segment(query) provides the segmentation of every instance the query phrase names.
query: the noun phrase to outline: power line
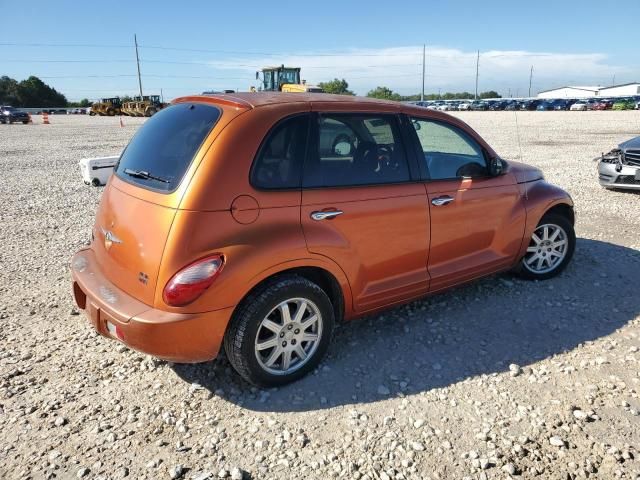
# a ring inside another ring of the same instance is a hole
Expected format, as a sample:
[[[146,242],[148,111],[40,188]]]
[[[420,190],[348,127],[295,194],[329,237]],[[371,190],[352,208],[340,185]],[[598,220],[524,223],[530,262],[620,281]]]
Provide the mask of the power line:
[[[142,78],[165,78],[188,79],[198,79],[221,80],[232,80],[245,79],[253,75],[238,77],[197,76],[181,75],[166,75],[146,74],[142,74]],[[64,79],[87,78],[133,78],[138,76],[134,74],[106,75],[70,75],[56,76],[38,75],[36,74],[37,77],[43,79]]]
[[[281,56],[306,57],[394,57],[419,56],[420,50],[398,53],[367,53],[349,52],[315,53],[268,52],[256,51],[228,50],[174,47],[142,44],[138,46],[141,49],[184,52],[205,53],[240,55]],[[82,44],[60,43],[40,43],[0,42],[0,46],[7,46],[67,48],[130,48],[130,45],[118,44]],[[545,57],[582,55],[567,53],[535,53],[513,51],[500,53],[487,52],[480,54],[484,57],[492,58],[507,57]],[[450,54],[445,55],[430,53],[426,57],[441,58],[473,58],[473,52],[468,53]],[[405,47],[389,47],[392,48],[407,48]]]
[[[31,43],[9,42],[0,42],[0,46],[11,46],[34,47],[62,47],[67,48],[72,47],[95,48],[130,48],[130,45],[98,44],[77,44],[55,43]]]
[[[401,56],[409,56],[414,54],[412,52],[402,53],[369,53],[347,52],[321,53],[298,53],[276,52],[245,51],[237,50],[201,49],[148,45],[140,44],[139,49],[189,52],[240,55],[279,56],[318,57],[342,57],[346,56],[357,57],[378,57]],[[106,44],[79,44],[57,43],[31,43],[9,42],[0,42],[0,46],[46,47],[81,48],[130,48],[130,45]]]
[[[141,59],[140,64],[159,64],[196,65],[209,66],[213,68],[262,68],[262,65],[242,64],[219,63],[213,62],[187,61],[179,61],[161,60],[153,59],[149,60]],[[96,60],[92,59],[82,60],[36,60],[14,59],[2,59],[0,62],[23,63],[135,63],[135,60],[114,59],[110,60]],[[419,63],[405,63],[401,64],[391,64],[365,65],[357,67],[357,69],[370,68],[379,68],[409,66],[419,66]],[[302,66],[302,68],[309,69],[336,69],[341,68],[350,69],[342,65],[324,65],[322,66]]]

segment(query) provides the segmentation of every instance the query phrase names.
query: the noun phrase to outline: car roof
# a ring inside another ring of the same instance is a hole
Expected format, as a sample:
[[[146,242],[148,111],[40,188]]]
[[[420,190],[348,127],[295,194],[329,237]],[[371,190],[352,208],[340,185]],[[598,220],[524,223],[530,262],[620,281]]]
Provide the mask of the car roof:
[[[297,93],[273,92],[237,92],[239,93],[225,94],[197,95],[177,98],[172,102],[197,101],[208,103],[236,104],[238,106],[248,108],[254,108],[266,105],[297,103],[328,102],[354,105],[370,105],[375,104],[380,106],[384,105],[398,109],[401,104],[399,102],[349,95],[339,95],[335,94],[303,92]]]

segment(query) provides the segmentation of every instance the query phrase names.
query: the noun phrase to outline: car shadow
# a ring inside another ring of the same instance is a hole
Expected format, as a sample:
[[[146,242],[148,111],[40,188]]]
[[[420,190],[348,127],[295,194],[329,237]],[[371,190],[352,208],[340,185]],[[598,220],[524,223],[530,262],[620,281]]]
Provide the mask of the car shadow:
[[[202,364],[192,365],[178,364],[171,366],[184,381],[199,384],[215,396],[251,410],[268,412],[311,411],[340,406],[372,402],[398,395],[411,395],[456,383],[470,377],[507,371],[512,362],[524,368],[535,362],[570,350],[583,343],[607,336],[640,314],[640,298],[637,279],[640,266],[640,251],[596,240],[578,239],[574,260],[560,276],[544,282],[527,282],[508,275],[495,276],[370,317],[346,323],[337,330],[327,356],[319,368],[300,381],[278,389],[261,390],[246,383],[234,372],[225,358]]]

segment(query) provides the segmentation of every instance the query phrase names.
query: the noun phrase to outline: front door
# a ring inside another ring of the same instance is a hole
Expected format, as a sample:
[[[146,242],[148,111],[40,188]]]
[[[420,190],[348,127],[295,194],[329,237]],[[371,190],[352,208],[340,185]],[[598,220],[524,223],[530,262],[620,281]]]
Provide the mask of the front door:
[[[431,227],[431,246],[429,255],[428,268],[431,278],[431,291],[436,291],[493,272],[509,267],[513,263],[521,245],[526,217],[523,200],[514,175],[508,172],[502,175],[493,177],[488,175],[487,156],[479,144],[468,134],[454,125],[441,121],[413,118],[413,122],[424,156],[425,167],[430,179],[425,183],[430,211]]]
[[[301,220],[309,251],[326,256],[340,265],[349,280],[354,300],[354,310],[360,313],[424,294],[428,291],[429,278],[426,266],[429,241],[429,211],[423,183],[412,180],[405,150],[402,142],[396,115],[336,113],[317,116],[317,128],[313,129],[312,139],[303,177]]]

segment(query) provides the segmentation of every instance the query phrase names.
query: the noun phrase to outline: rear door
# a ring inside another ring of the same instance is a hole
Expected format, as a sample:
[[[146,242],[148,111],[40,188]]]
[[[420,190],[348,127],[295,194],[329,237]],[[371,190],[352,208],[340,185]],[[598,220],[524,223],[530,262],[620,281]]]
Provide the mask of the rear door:
[[[474,138],[459,127],[445,121],[411,118],[421,150],[431,225],[431,244],[428,267],[431,278],[431,291],[436,291],[508,267],[513,263],[521,245],[525,222],[525,209],[515,176],[508,172],[496,177],[489,176],[487,165],[488,155]]]
[[[424,187],[412,173],[396,115],[369,113],[322,113],[314,117],[310,146],[304,169],[301,214],[301,222],[309,251],[333,259],[343,270],[351,284],[355,312],[363,312],[425,293],[428,289],[427,255],[429,243],[429,214]]]

